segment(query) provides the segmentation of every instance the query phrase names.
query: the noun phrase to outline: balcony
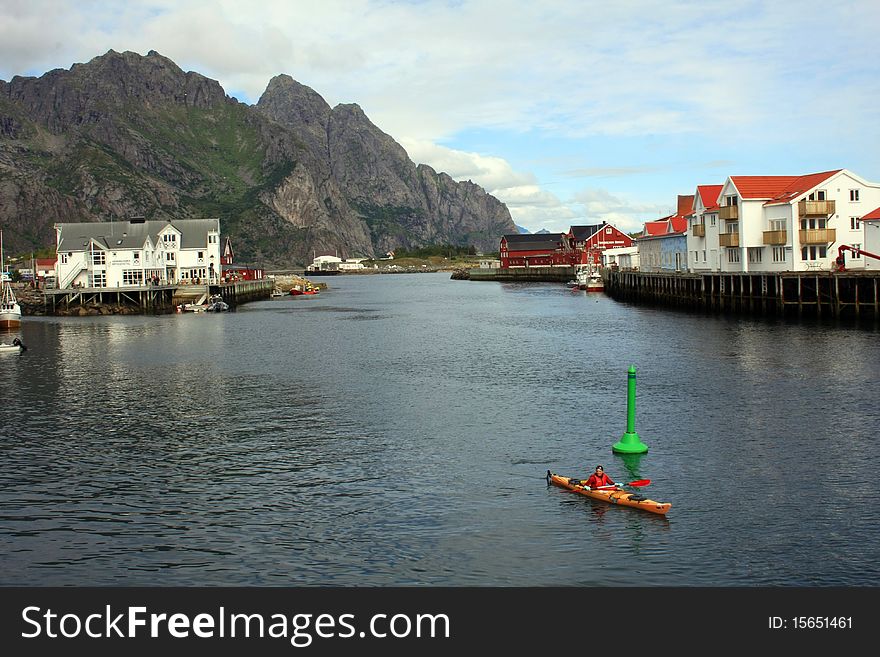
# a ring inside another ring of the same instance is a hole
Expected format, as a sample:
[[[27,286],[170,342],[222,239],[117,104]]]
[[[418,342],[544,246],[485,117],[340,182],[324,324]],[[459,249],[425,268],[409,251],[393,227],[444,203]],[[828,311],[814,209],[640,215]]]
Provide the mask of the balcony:
[[[813,229],[799,230],[799,240],[801,245],[824,245],[836,241],[836,229],[829,229]]]
[[[719,242],[720,246],[727,247],[739,247],[739,233],[723,233],[719,235]]]
[[[809,216],[828,216],[836,213],[836,204],[834,200],[825,200],[817,201],[803,200],[798,203],[798,212],[800,217]]]
[[[732,205],[730,206],[723,206],[719,208],[719,217],[724,220],[738,220],[738,205]]]
[[[705,224],[696,224],[692,226],[692,235],[695,237],[705,237]]]
[[[763,231],[763,245],[785,245],[787,242],[787,230],[777,230],[773,231]]]

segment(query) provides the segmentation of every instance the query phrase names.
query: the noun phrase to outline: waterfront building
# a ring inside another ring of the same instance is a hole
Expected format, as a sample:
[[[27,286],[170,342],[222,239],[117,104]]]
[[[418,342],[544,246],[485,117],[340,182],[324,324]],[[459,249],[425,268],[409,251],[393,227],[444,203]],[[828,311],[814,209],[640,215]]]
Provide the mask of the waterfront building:
[[[571,226],[567,233],[510,234],[502,237],[500,247],[500,268],[548,266],[602,265],[602,253],[607,249],[630,247],[633,243],[633,239],[609,223]]]
[[[732,272],[831,271],[840,245],[864,248],[863,217],[880,204],[880,184],[871,183],[845,169],[824,172],[797,176],[729,176],[713,200],[715,186],[698,186],[688,239],[688,266],[693,271]],[[847,270],[865,269],[865,260],[848,251],[845,255]]]
[[[535,234],[510,234],[502,236],[500,244],[500,252],[501,268],[572,266],[572,250],[565,233],[537,233]]]
[[[569,242],[569,246],[574,257],[573,265],[589,264],[594,265],[600,265],[602,261],[602,253],[608,249],[630,247],[633,243],[633,239],[612,225],[604,222],[600,224],[571,226],[566,236]]]
[[[861,223],[864,237],[863,242],[865,251],[876,255],[880,255],[880,206],[862,217]],[[880,271],[880,260],[870,257],[864,257],[864,266],[865,270],[875,272]]]
[[[688,217],[689,227],[687,235],[688,269],[693,272],[703,272],[718,271],[719,265],[719,238],[718,201],[723,185],[698,185],[694,197],[693,208]]]
[[[689,217],[693,211],[694,195],[678,195],[676,213],[658,220],[646,222],[642,235],[636,241],[639,251],[640,270],[650,272],[677,272],[686,270],[688,261],[686,236]]]
[[[154,283],[169,284],[218,282],[220,275],[220,232],[219,219],[198,219],[155,221],[134,218],[126,221],[55,224],[57,257],[56,272],[56,284],[59,289],[76,287],[91,288],[107,288],[138,287]]]
[[[638,245],[634,244],[633,246],[610,249],[606,249],[602,255],[602,265],[613,269],[628,270],[638,270],[640,266],[640,259]]]

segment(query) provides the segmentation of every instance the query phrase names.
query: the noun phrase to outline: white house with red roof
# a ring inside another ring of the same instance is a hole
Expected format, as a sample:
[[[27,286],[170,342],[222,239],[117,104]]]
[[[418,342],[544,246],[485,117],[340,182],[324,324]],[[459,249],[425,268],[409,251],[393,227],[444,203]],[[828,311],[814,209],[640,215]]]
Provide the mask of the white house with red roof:
[[[717,268],[713,267],[711,254],[708,260],[709,270],[727,272],[832,270],[840,244],[855,246],[864,242],[861,220],[864,215],[880,205],[880,185],[869,182],[846,169],[796,176],[729,176],[717,196],[719,262]],[[847,254],[847,269],[864,269],[864,260]],[[706,231],[704,247],[710,252],[715,247],[714,240]],[[691,248],[691,256],[700,248]],[[711,198],[702,202],[711,204]]]
[[[687,235],[688,265],[689,270],[694,272],[713,271],[719,271],[719,246],[718,239],[719,227],[718,214],[719,210],[718,201],[723,185],[698,185],[694,197],[693,211],[688,217],[689,225]]]

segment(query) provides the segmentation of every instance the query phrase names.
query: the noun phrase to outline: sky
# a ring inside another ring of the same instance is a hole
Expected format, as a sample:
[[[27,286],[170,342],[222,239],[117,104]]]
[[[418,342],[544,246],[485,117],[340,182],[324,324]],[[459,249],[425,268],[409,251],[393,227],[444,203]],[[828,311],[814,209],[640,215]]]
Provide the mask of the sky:
[[[0,0],[0,80],[67,68],[113,50],[145,54],[153,49],[183,67],[219,81],[228,95],[254,105],[273,76],[284,73],[319,93],[331,105],[357,102],[375,125],[404,146],[412,160],[480,185],[507,205],[515,222],[533,232],[606,221],[629,233],[649,221],[675,213],[678,194],[693,194],[698,184],[722,184],[729,175],[796,175],[846,168],[870,182],[880,182],[880,0],[679,1],[675,0],[409,0],[119,0]]]

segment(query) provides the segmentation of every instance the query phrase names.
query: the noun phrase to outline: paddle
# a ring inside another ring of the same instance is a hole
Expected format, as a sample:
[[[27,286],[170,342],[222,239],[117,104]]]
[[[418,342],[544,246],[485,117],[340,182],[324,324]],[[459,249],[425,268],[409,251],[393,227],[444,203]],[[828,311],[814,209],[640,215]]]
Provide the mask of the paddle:
[[[625,486],[640,487],[649,485],[652,481],[649,479],[642,479],[618,485]],[[598,489],[609,488],[614,488],[616,485],[605,485],[597,487]]]

